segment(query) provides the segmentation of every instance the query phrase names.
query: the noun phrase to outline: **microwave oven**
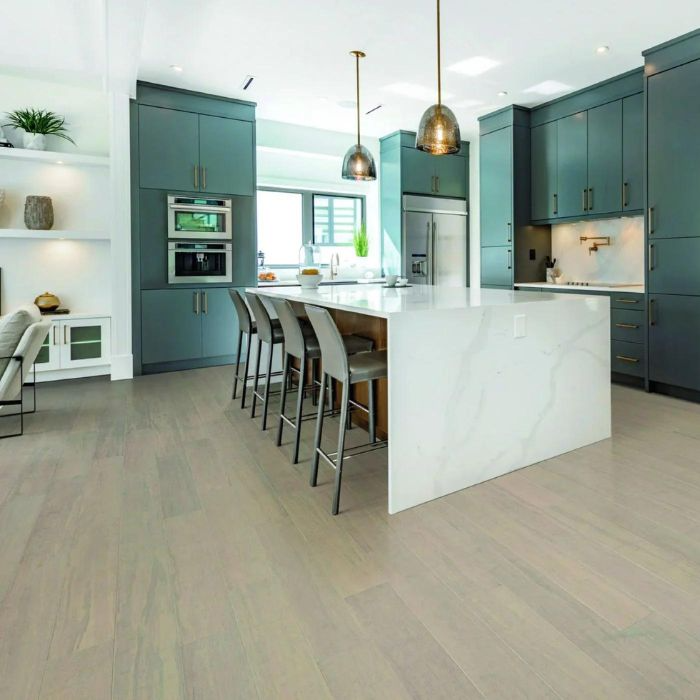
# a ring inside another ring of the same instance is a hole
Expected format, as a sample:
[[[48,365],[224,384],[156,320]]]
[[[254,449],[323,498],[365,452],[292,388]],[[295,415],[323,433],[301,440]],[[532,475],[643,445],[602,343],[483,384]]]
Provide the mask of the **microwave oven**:
[[[175,195],[169,195],[167,199],[168,239],[173,240],[183,239],[190,240],[232,240],[232,200],[203,197],[191,197]]]

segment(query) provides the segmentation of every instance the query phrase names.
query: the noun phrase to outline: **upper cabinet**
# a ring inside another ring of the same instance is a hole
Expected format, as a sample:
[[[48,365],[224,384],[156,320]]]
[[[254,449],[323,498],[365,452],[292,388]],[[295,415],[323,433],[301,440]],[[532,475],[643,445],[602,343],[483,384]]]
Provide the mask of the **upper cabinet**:
[[[401,166],[402,188],[405,193],[450,197],[464,199],[467,195],[467,181],[468,173],[467,160],[464,153],[452,155],[436,156],[418,150],[413,147],[402,145],[401,150]]]
[[[144,188],[218,194],[253,196],[255,188],[254,121],[187,111],[187,102],[174,108],[141,104],[138,108],[139,187]]]
[[[623,151],[622,143],[623,139],[622,100],[617,100],[588,110],[588,178],[587,211],[592,214],[608,214],[621,211],[623,207],[622,197],[623,183],[622,171]]]
[[[536,220],[545,220],[553,218],[558,215],[557,146],[557,139],[558,133],[557,122],[549,122],[531,129],[531,146],[532,150],[531,159],[532,195],[531,204],[532,208],[531,219]]]
[[[643,177],[644,165],[644,94],[640,93],[622,99],[622,155],[623,211],[638,211],[643,209],[644,205]]]
[[[511,245],[513,230],[513,169],[512,164],[513,152],[513,126],[508,126],[481,136],[479,153],[480,161],[480,195],[481,243],[482,247]]]
[[[587,158],[588,140],[587,131],[587,112],[580,112],[558,120],[557,125],[557,175],[558,189],[557,193],[558,207],[557,217],[563,218],[572,217],[579,217],[587,213],[587,189],[588,185],[587,170]]]

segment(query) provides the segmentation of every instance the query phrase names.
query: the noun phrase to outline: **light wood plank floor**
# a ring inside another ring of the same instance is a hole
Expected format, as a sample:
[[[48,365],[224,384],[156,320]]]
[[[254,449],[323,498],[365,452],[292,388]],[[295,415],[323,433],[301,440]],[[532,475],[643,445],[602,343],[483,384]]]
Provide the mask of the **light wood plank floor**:
[[[295,468],[288,463],[289,433],[282,449],[229,400],[230,367],[143,377],[129,383],[92,380],[40,386],[40,412],[28,419],[26,436],[0,443],[0,698],[70,700],[316,698],[504,698],[699,698],[700,682],[700,406],[620,387],[614,387],[614,438],[391,517],[386,514],[386,455],[377,452],[348,462],[340,517],[330,517],[332,474],[322,466],[320,487],[309,489],[307,460]],[[312,422],[305,424],[304,457],[308,456]]]

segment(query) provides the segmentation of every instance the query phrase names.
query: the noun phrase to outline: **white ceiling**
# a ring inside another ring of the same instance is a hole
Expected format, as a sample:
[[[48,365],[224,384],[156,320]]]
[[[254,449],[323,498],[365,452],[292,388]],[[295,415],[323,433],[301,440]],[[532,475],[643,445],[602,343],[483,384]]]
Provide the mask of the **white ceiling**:
[[[362,63],[362,111],[382,103],[382,109],[363,119],[363,131],[376,137],[400,128],[414,129],[429,101],[402,96],[385,89],[394,83],[411,83],[435,91],[435,9],[433,0],[329,0],[322,2],[282,0],[70,0],[29,0],[4,11],[3,24],[14,28],[0,41],[0,71],[40,73],[74,81],[108,81],[118,71],[120,80],[137,71],[140,79],[257,101],[258,117],[348,132],[354,131],[354,111],[337,103],[354,99],[354,65],[348,51],[361,48],[369,55]],[[476,135],[476,117],[511,102],[530,105],[549,99],[524,91],[543,81],[557,81],[577,89],[641,65],[641,50],[696,28],[700,23],[697,0],[667,0],[663,5],[645,0],[594,0],[466,3],[462,0],[442,0],[443,28],[443,88],[467,138]],[[446,70],[449,65],[480,55],[498,61],[500,65],[475,78]],[[243,92],[240,87],[247,73],[257,76],[250,90]],[[608,54],[598,55],[594,49],[601,45],[611,46]],[[182,65],[183,73],[174,73],[170,64]],[[501,89],[509,92],[505,98],[496,96]]]

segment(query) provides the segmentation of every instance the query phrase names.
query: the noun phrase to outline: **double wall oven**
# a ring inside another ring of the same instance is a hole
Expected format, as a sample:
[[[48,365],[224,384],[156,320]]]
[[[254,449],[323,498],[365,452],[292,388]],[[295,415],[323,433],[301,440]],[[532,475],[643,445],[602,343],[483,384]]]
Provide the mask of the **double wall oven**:
[[[168,215],[168,284],[188,284],[232,283],[232,199],[203,198],[169,195],[167,199]]]

